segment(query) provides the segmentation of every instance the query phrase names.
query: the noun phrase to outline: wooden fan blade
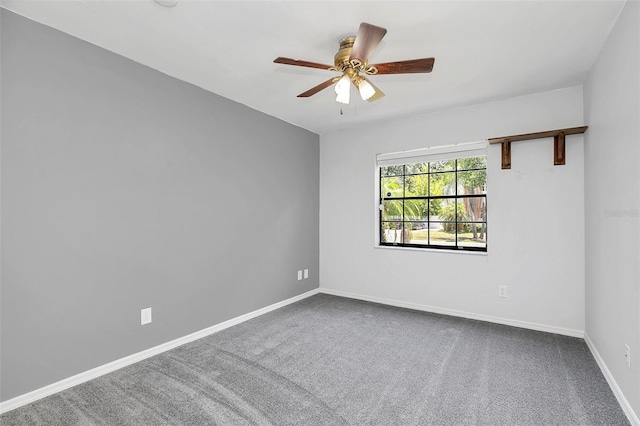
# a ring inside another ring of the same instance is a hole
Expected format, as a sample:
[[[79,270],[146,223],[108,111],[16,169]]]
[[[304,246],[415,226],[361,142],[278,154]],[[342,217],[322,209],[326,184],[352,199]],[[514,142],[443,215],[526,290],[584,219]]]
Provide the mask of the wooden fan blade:
[[[435,60],[434,58],[426,58],[422,59],[409,60],[377,64],[370,66],[378,69],[377,74],[393,74],[416,73],[429,73],[432,71]]]
[[[309,97],[330,86],[341,77],[334,77],[296,96],[299,97]]]
[[[274,63],[278,63],[283,64],[298,66],[313,68],[328,70],[333,66],[329,65],[318,63],[282,57],[279,57],[274,60]]]
[[[375,91],[374,95],[367,99],[370,103],[381,98],[385,96],[385,94],[378,88],[368,79],[366,77],[362,76],[362,78],[368,82],[373,88]]]
[[[387,32],[386,28],[379,27],[365,22],[361,22],[349,59],[358,59],[363,62],[366,62]]]

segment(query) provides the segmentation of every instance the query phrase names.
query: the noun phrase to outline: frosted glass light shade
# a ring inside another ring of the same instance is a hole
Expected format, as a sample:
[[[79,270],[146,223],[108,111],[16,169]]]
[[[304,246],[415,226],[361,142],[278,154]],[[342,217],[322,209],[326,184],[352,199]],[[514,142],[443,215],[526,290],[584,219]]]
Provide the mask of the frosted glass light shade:
[[[363,100],[367,100],[372,97],[375,93],[375,90],[370,83],[363,79],[364,80],[361,80],[358,86],[360,94]]]
[[[350,99],[350,80],[345,74],[338,82],[335,87],[336,97],[336,101],[344,104],[348,104]]]

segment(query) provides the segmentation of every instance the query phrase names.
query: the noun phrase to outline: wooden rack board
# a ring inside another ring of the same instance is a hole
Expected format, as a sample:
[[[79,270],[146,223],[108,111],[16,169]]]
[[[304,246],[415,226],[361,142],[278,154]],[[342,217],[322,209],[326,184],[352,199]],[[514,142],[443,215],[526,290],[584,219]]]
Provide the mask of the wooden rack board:
[[[554,165],[564,165],[566,161],[565,156],[565,135],[582,134],[587,130],[588,126],[577,127],[546,131],[508,136],[487,139],[490,144],[502,144],[502,169],[511,169],[511,142],[547,138],[554,137]]]

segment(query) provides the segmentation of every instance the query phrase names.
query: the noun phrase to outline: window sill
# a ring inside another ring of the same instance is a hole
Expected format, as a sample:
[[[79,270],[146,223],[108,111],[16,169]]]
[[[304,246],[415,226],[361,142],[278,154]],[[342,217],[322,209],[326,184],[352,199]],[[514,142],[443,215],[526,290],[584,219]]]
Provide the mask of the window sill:
[[[415,251],[426,252],[431,252],[445,254],[467,255],[482,256],[487,256],[489,252],[483,251],[474,251],[462,250],[450,249],[452,250],[444,249],[423,248],[415,247],[392,246],[380,245],[376,244],[373,248],[378,249],[401,250]]]

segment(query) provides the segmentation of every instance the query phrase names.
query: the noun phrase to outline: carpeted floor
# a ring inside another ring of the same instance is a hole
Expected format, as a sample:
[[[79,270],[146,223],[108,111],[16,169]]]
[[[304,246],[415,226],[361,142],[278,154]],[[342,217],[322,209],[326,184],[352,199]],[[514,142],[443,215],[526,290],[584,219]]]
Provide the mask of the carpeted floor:
[[[347,425],[625,425],[629,423],[583,340],[573,338],[470,320],[396,308],[326,295],[317,295],[304,300],[2,415],[0,424],[5,425]]]

